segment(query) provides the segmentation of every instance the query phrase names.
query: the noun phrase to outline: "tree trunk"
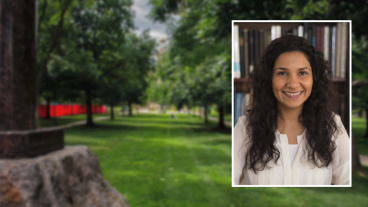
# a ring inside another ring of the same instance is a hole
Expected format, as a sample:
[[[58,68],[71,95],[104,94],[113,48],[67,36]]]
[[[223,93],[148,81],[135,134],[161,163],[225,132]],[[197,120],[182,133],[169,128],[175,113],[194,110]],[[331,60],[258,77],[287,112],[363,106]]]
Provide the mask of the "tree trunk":
[[[47,119],[51,119],[50,112],[50,107],[51,97],[46,97],[46,117],[45,118]]]
[[[205,121],[203,122],[207,124],[208,122],[208,107],[206,104],[204,107],[204,115]]]
[[[352,171],[355,172],[362,172],[363,170],[360,160],[359,155],[357,148],[356,141],[354,136],[351,137],[352,141]]]
[[[57,123],[56,114],[56,105],[54,105],[53,110],[54,115],[53,119],[53,123],[56,124]]]
[[[113,120],[114,120],[114,105],[112,104],[110,104],[110,111],[111,109],[110,115],[110,119]]]
[[[93,123],[92,110],[92,103],[91,90],[88,86],[85,90],[86,99],[87,115],[86,126],[95,126],[94,121]]]
[[[129,116],[132,116],[132,103],[130,102],[128,102],[129,112]]]
[[[53,108],[54,116],[53,123],[56,124],[57,123],[56,112],[56,106],[55,104]],[[55,91],[53,97],[52,95],[53,99],[53,100],[57,100],[56,99]]]
[[[366,110],[366,131],[364,137],[367,138],[368,138],[368,108],[366,108],[365,112]]]
[[[360,110],[358,112],[358,117],[361,118],[363,117],[363,112],[364,111]]]
[[[225,107],[223,106],[219,106],[219,117],[218,128],[223,129],[225,128],[224,119],[224,113]]]

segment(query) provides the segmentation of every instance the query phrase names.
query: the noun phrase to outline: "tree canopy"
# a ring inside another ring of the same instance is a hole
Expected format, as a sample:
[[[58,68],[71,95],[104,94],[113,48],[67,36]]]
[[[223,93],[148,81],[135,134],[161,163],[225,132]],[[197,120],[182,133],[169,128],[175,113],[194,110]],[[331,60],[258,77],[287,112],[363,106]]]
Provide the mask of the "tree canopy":
[[[132,5],[132,0],[102,0],[98,1],[88,0],[77,1],[69,0],[58,1],[54,0],[43,0],[38,4],[39,14],[39,53],[40,71],[45,70],[41,76],[45,74],[45,80],[40,94],[45,97],[56,93],[63,96],[63,100],[75,101],[77,96],[83,96],[84,102],[87,106],[87,125],[93,126],[92,111],[92,104],[94,100],[111,106],[113,112],[113,106],[117,104],[122,100],[136,102],[145,90],[147,84],[144,78],[152,68],[154,63],[152,57],[155,45],[155,41],[150,37],[148,31],[143,32],[139,37],[134,33]],[[58,44],[54,45],[50,52],[48,45],[55,43],[55,35],[58,39]],[[51,14],[51,7],[54,11],[55,15]],[[43,60],[49,55],[47,61]],[[58,27],[53,26],[58,22]],[[49,17],[52,21],[46,21]],[[66,90],[66,93],[59,93]]]

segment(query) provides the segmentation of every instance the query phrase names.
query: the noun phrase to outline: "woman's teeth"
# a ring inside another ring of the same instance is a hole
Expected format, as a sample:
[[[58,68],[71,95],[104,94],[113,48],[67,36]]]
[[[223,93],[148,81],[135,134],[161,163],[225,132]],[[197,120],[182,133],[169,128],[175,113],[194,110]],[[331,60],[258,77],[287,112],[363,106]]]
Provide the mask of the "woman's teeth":
[[[283,92],[286,94],[291,96],[295,96],[301,94],[302,92],[293,93]]]

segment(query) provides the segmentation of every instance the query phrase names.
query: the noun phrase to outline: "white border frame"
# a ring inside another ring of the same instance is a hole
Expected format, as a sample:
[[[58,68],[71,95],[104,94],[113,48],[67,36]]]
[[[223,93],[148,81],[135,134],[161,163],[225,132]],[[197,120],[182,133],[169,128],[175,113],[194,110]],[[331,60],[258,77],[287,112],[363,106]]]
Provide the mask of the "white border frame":
[[[349,129],[350,141],[350,170],[349,168],[350,176],[350,185],[234,185],[233,181],[234,173],[233,168],[234,170],[234,158],[233,160],[234,151],[234,104],[232,104],[232,163],[232,187],[352,187],[352,161],[351,163],[352,155],[352,138],[351,140],[352,132],[351,114],[352,98],[352,89],[351,85],[352,81],[352,49],[351,51],[352,43],[352,20],[276,20],[232,20],[231,24],[232,32],[231,39],[232,37],[232,49],[231,47],[232,55],[232,101],[234,101],[234,76],[233,72],[234,68],[234,44],[233,40],[234,30],[234,23],[277,23],[293,23],[306,22],[323,23],[327,23],[348,22],[349,24],[349,72],[350,70],[349,87],[350,95],[349,97],[350,107],[348,108],[349,112],[349,119],[350,125]]]

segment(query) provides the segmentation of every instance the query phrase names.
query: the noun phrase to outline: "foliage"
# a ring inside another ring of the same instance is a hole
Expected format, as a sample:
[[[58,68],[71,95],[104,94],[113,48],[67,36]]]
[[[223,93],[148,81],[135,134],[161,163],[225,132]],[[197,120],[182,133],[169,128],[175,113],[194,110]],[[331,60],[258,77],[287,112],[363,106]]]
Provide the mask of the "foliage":
[[[98,1],[88,0],[77,1],[67,0],[58,1],[54,0],[43,0],[38,5],[40,11],[45,11],[39,15],[40,22],[39,33],[39,63],[44,62],[44,56],[50,55],[46,65],[45,81],[41,82],[43,97],[51,97],[59,100],[75,102],[83,97],[88,109],[87,124],[93,125],[91,110],[92,102],[105,103],[111,105],[115,105],[124,100],[136,103],[140,102],[148,84],[145,76],[153,67],[154,62],[152,58],[155,42],[149,35],[148,31],[143,32],[139,37],[131,32],[134,27],[132,20],[134,14],[129,6],[133,5],[131,0],[102,0]],[[52,52],[48,53],[47,45],[53,43],[56,33],[60,43],[54,46]],[[63,13],[63,30],[60,30],[60,20]]]
[[[168,22],[171,35],[171,39],[166,52],[159,60],[156,70],[156,80],[159,80],[154,89],[153,99],[156,100],[160,99],[158,103],[175,104],[179,110],[185,105],[190,108],[195,105],[200,106],[208,106],[212,104],[223,105],[231,103],[231,46],[231,39],[224,36],[224,31],[218,31],[218,25],[223,23],[216,14],[221,8],[222,1],[216,1],[212,2],[208,1],[151,1],[153,8],[150,15],[153,20]]]
[[[149,81],[147,77],[148,73],[152,71],[155,63],[153,57],[155,51],[156,41],[149,36],[148,30],[146,30],[138,37],[134,35],[128,36],[126,45],[128,45],[126,51],[130,54],[126,56],[128,58],[125,65],[126,69],[124,73],[128,72],[129,74],[128,78],[126,79],[126,83],[123,89],[125,94],[123,99],[129,103],[144,103],[147,98],[146,90],[149,84]]]
[[[358,38],[354,36],[353,35],[352,48],[352,78],[353,80],[357,80],[368,79],[368,70],[367,72],[366,67],[368,64],[368,52],[367,37],[362,37]]]
[[[41,84],[42,77],[47,70],[47,66],[50,60],[52,54],[60,41],[61,37],[66,34],[64,27],[68,27],[68,22],[65,23],[65,19],[69,18],[69,14],[70,7],[76,6],[76,1],[70,0],[40,0],[37,4],[38,9],[37,16],[37,58],[37,78],[36,85],[38,90]]]

